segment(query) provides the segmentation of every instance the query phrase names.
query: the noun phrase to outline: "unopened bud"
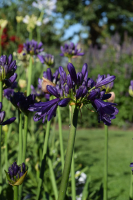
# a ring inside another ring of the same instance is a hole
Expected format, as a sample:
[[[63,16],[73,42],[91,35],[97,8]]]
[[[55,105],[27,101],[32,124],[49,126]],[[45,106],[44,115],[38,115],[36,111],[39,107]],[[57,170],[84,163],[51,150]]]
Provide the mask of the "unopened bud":
[[[115,99],[115,93],[113,92],[108,93],[112,95],[111,96],[109,99],[106,100],[109,102],[114,103]]]
[[[43,81],[42,82],[42,91],[46,93],[49,93],[47,89],[47,85],[50,85],[55,87],[55,84],[49,80],[43,77],[42,76]]]

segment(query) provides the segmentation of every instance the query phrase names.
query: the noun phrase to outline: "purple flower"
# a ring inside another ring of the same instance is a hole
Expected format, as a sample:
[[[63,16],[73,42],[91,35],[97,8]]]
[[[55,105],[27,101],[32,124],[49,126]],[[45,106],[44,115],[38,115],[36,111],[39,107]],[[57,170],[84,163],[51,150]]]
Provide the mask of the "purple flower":
[[[16,117],[13,117],[3,122],[3,121],[5,117],[5,111],[1,111],[2,109],[2,104],[0,101],[0,125],[5,125],[10,124],[16,120]]]
[[[39,60],[40,58],[41,63],[45,63],[46,65],[50,67],[54,67],[54,63],[55,65],[54,60],[54,56],[50,54],[46,54],[45,56],[41,55],[38,55]]]
[[[99,75],[97,80],[96,83],[95,87],[97,88],[108,84],[114,81],[116,77],[114,76],[110,76],[109,74],[106,78],[103,74],[102,76],[100,75]]]
[[[42,48],[43,44],[41,41],[38,45],[38,42],[34,40],[30,41],[27,41],[27,42],[23,44],[23,49],[25,53],[23,54],[37,55],[45,49]]]
[[[129,92],[129,94],[132,98],[133,96],[133,80],[130,81]]]
[[[102,101],[105,100],[109,98],[110,98],[111,95],[109,94],[105,94],[105,91],[101,91],[101,92],[97,90],[93,90],[88,97],[88,100],[90,100],[93,106],[96,110],[98,114],[98,122],[103,121],[105,125],[111,125],[111,119],[117,118],[114,116],[117,115],[119,111],[118,110],[115,106],[118,104],[107,102]]]
[[[6,89],[4,89],[4,97],[5,97],[9,100],[10,100],[10,96],[13,95],[14,90],[17,86],[17,82],[15,82],[11,85],[12,86]]]
[[[75,44],[71,42],[70,44],[65,44],[64,47],[62,45],[61,48],[62,54],[61,52],[60,56],[65,56],[71,58],[72,57],[83,56],[84,54],[85,53],[81,53],[81,50],[83,49],[78,49],[76,44],[75,46]]]
[[[99,75],[98,74],[98,78],[96,82],[96,86],[97,85],[99,81],[100,84],[100,81],[102,85],[102,81],[109,81],[112,80],[110,75],[108,73],[107,78],[104,74],[103,76]],[[106,90],[106,93],[109,93],[112,89],[114,85],[114,82],[112,81],[110,82],[109,83],[102,86],[101,87],[101,88]],[[113,79],[113,76],[112,77]],[[115,77],[114,78],[115,80]],[[109,77],[109,80],[108,79]]]
[[[30,105],[29,110],[33,112],[35,111],[36,113],[34,116],[34,121],[37,121],[41,119],[44,123],[46,116],[48,121],[51,120],[52,116],[56,116],[56,110],[58,106],[62,106],[63,107],[68,105],[66,104],[72,105],[76,105],[80,110],[83,105],[90,104],[92,104],[94,108],[95,108],[98,115],[99,122],[102,121],[107,125],[111,125],[111,119],[114,119],[117,114],[118,114],[118,110],[115,106],[117,104],[106,102],[103,101],[106,100],[110,98],[112,94],[106,94],[106,90],[101,88],[104,84],[106,85],[113,81],[116,77],[108,75],[107,78],[105,75],[101,76],[99,76],[97,81],[96,82],[92,79],[87,77],[89,76],[88,75],[87,64],[83,64],[82,71],[76,74],[76,71],[72,63],[69,63],[67,67],[69,74],[67,75],[63,68],[63,67],[60,66],[58,72],[59,70],[60,77],[54,86],[53,84],[52,86],[53,77],[52,79],[52,74],[50,69],[47,69],[47,72],[44,72],[43,76],[49,79],[45,79],[47,80],[47,84],[45,84],[45,88],[48,93],[54,96],[54,99],[47,102],[41,102]],[[56,77],[58,77],[58,73],[57,72]]]
[[[13,56],[11,55],[10,54],[8,58],[6,55],[2,55],[0,58],[0,81],[3,81],[3,87],[4,89],[11,86],[16,79],[17,78],[17,74],[14,73],[16,70],[17,69],[16,62],[17,61],[13,60]]]
[[[27,97],[26,98],[22,92],[12,92],[14,93],[9,93],[7,97],[16,108],[21,110],[25,115],[28,115],[29,113],[28,109],[31,104],[35,103],[35,98],[36,96],[32,94]]]
[[[133,164],[133,163],[130,163],[130,167],[133,167]],[[132,174],[133,172],[133,168],[132,169]]]
[[[8,172],[5,171],[9,184],[14,185],[12,186],[17,185],[21,185],[24,180],[25,177],[27,173],[28,168],[26,167],[25,163],[23,163],[19,165],[18,166],[16,162],[15,162],[8,168]],[[20,177],[23,177],[23,180],[22,178]],[[20,179],[21,178],[21,181]]]

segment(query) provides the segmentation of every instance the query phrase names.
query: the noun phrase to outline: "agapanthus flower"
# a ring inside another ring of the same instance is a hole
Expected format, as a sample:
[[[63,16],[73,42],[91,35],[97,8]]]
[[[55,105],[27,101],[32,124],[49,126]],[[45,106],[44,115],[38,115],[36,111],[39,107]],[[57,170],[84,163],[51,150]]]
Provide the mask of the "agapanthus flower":
[[[113,80],[112,82],[108,83],[110,84],[102,85],[101,88],[106,90],[106,93],[109,93],[112,89],[114,85],[114,84]],[[102,81],[104,79],[105,81],[105,78],[110,78],[110,74],[107,74],[107,76],[105,75],[101,76],[99,73],[96,83],[97,81],[97,83]]]
[[[84,54],[85,53],[81,53],[81,50],[83,49],[79,49],[77,48],[78,44],[75,45],[75,44],[71,42],[70,44],[65,44],[64,47],[62,45],[61,48],[62,54],[61,52],[60,56],[70,57],[69,58],[80,56],[83,56]]]
[[[24,56],[26,54],[34,55],[37,55],[45,49],[42,48],[43,44],[42,42],[38,43],[37,41],[33,40],[31,41],[27,41],[27,42],[23,44],[23,49],[25,53],[24,52]]]
[[[14,91],[14,90],[17,86],[17,82],[15,82],[11,85],[12,86],[6,89],[4,89],[4,97],[5,97],[9,100],[10,100],[10,96],[13,95]]]
[[[112,95],[109,94],[105,94],[105,90],[101,90],[101,86],[109,84],[110,82],[114,81],[115,77],[116,76],[108,76],[110,77],[100,79],[95,82],[94,80],[87,77],[88,75],[87,64],[85,63],[82,68],[81,72],[77,73],[72,63],[69,63],[67,67],[69,74],[67,75],[63,68],[59,66],[59,70],[60,78],[57,83],[53,86],[54,85],[47,85],[46,88],[49,93],[50,94],[54,96],[54,99],[47,102],[42,102],[36,103],[30,106],[29,110],[32,111],[36,111],[36,114],[34,116],[34,121],[38,121],[38,120],[42,119],[44,123],[46,117],[47,115],[47,120],[50,121],[52,117],[56,115],[56,110],[58,106],[63,107],[67,106],[67,104],[72,105],[76,105],[79,109],[83,106],[88,104],[92,104],[98,114],[98,122],[103,121],[106,125],[110,125],[111,123],[111,119],[114,119],[116,114],[118,114],[118,109],[114,106],[116,106],[116,104],[103,101],[107,99]]]
[[[15,186],[21,185],[23,182],[27,173],[28,169],[26,165],[24,164],[26,163],[23,163],[19,165],[18,166],[16,162],[15,162],[8,168],[8,172],[5,171],[7,179],[10,185]]]
[[[129,92],[129,94],[132,98],[133,96],[133,80],[130,81]]]
[[[3,83],[3,88],[5,88],[9,87],[13,84],[17,77],[17,74],[13,72],[17,71],[15,70],[17,69],[16,62],[17,61],[13,60],[13,56],[11,55],[9,55],[8,59],[6,55],[2,55],[0,58],[0,81],[4,82]]]
[[[9,93],[8,97],[7,95],[8,100],[10,100],[13,105],[18,109],[24,113],[26,115],[30,114],[29,113],[28,109],[31,104],[35,103],[35,98],[36,96],[32,94],[27,97],[21,92],[14,92],[11,94]]]
[[[46,54],[45,56],[41,55],[38,55],[39,60],[40,58],[41,63],[45,64],[50,67],[53,67],[54,65],[54,56],[50,54]]]
[[[1,111],[2,109],[2,104],[0,101],[0,125],[5,125],[10,124],[16,120],[16,117],[13,117],[5,121],[4,120],[5,116],[5,111]],[[4,122],[3,122],[3,121],[4,121]]]

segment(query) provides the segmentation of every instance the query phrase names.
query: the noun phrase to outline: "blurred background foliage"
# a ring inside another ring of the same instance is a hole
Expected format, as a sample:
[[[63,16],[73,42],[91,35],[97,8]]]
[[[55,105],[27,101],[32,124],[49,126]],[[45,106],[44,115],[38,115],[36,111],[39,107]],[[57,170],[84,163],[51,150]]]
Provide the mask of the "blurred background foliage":
[[[85,54],[82,58],[72,59],[72,61],[78,72],[85,62],[88,64],[89,76],[96,79],[97,74],[107,74],[116,75],[116,78],[113,91],[115,92],[116,96],[115,102],[118,103],[119,113],[113,123],[115,125],[126,128],[132,125],[133,121],[133,115],[132,100],[128,93],[128,89],[131,79],[133,79],[132,65],[133,61],[133,42],[132,38],[133,32],[132,25],[133,27],[133,1],[127,0],[122,1],[116,0],[107,0],[109,1],[101,0],[75,0],[67,0],[61,1],[57,0],[56,4],[56,8],[52,13],[50,19],[47,23],[43,23],[40,27],[41,40],[44,45],[45,51],[54,55],[55,57],[55,68],[60,66],[67,67],[68,59],[60,57],[60,46],[67,42],[72,41],[79,44]],[[38,17],[40,16],[40,10],[32,6],[33,0],[27,0],[21,1],[17,0],[7,1],[1,0],[0,5],[0,18],[8,20],[8,26],[4,29],[2,37],[2,44],[3,54],[8,55],[16,51],[20,51],[25,40],[28,40],[29,35],[25,24],[21,21],[19,33],[16,20],[16,15],[25,17],[27,15],[31,16],[33,14]],[[90,112],[87,108],[83,108],[79,120],[79,126],[88,127],[101,126],[97,122],[95,113]],[[34,69],[32,85],[37,86],[37,79],[42,77],[42,73],[45,69],[38,65]],[[63,123],[68,125],[69,123],[67,108],[62,108],[67,112],[62,112]],[[33,31],[33,39],[37,40],[37,26]]]

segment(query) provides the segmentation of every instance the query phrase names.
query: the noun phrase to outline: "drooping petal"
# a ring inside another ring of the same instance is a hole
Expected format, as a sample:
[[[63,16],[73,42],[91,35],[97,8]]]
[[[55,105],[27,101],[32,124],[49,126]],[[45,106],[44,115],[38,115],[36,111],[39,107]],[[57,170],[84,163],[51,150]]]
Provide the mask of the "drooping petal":
[[[2,125],[5,125],[10,124],[16,120],[16,117],[13,117],[3,122]]]

